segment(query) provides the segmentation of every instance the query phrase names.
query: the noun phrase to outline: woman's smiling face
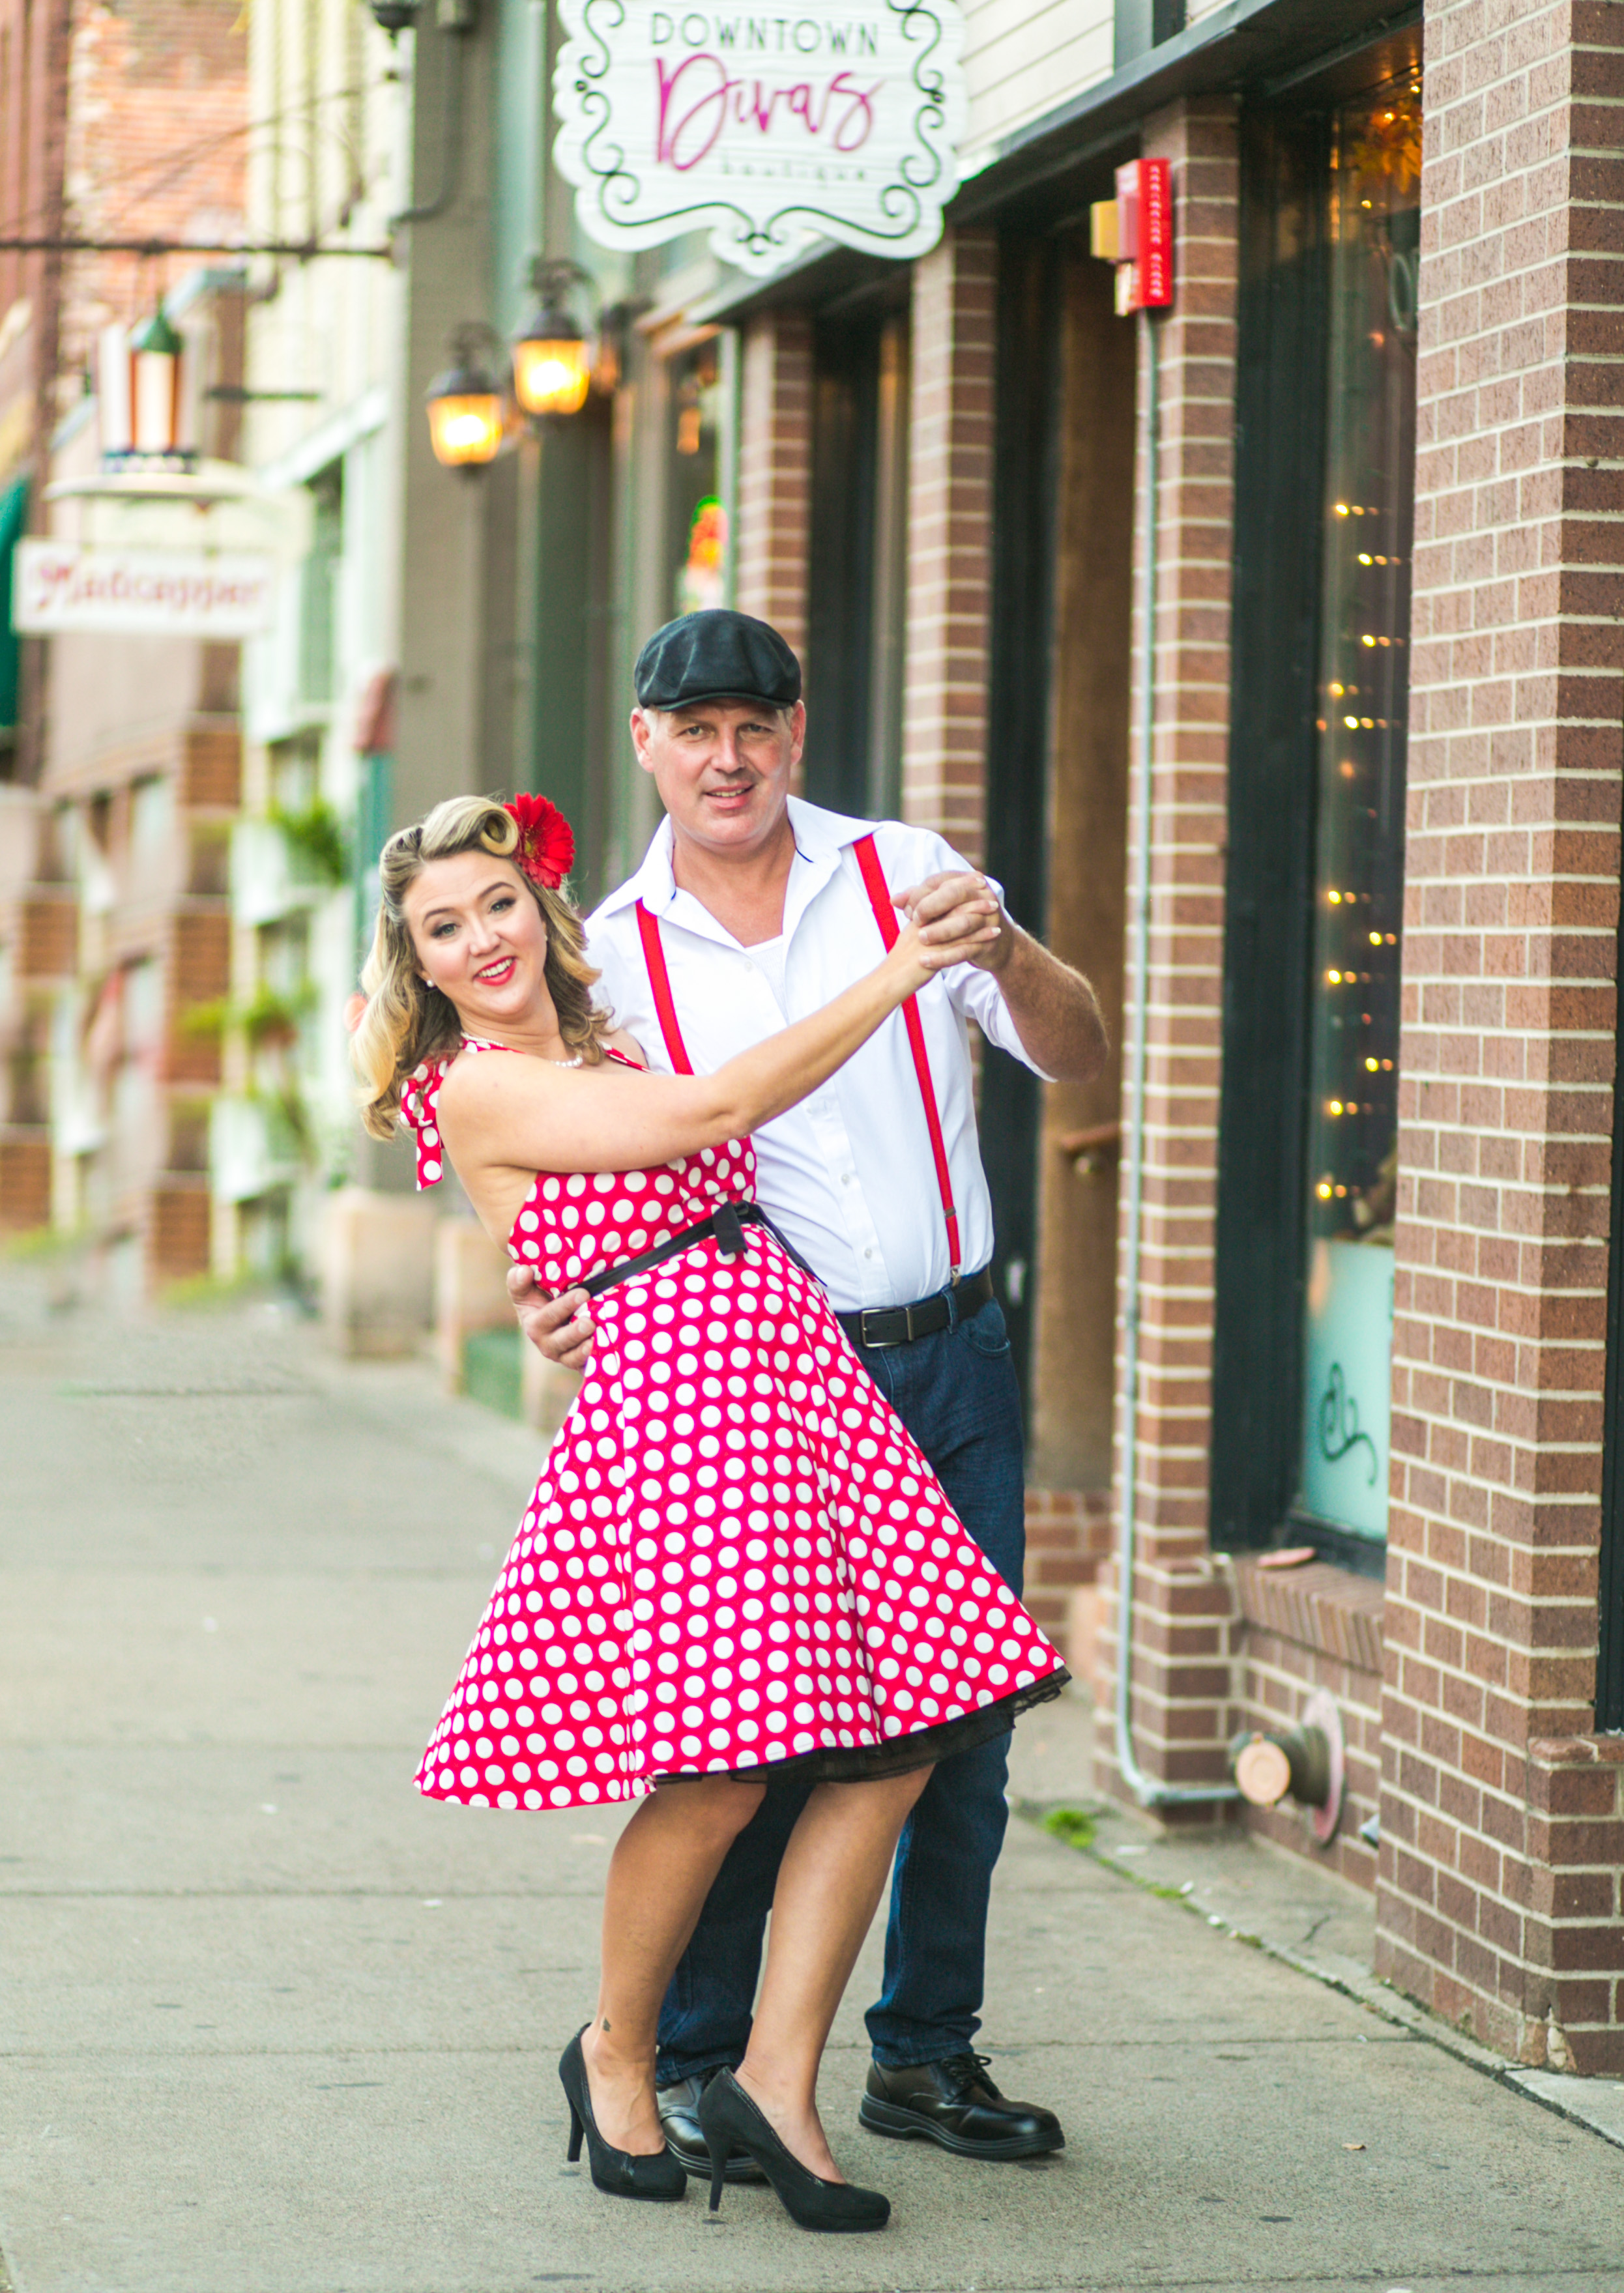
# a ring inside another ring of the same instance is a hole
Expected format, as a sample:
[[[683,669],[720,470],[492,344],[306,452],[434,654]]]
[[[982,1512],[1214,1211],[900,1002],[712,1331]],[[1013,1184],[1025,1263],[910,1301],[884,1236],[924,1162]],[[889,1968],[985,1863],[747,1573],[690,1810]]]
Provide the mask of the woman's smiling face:
[[[477,849],[426,863],[404,895],[403,908],[423,976],[451,1001],[467,1031],[520,1025],[534,1017],[546,994],[544,973],[548,936],[537,902],[513,863]]]

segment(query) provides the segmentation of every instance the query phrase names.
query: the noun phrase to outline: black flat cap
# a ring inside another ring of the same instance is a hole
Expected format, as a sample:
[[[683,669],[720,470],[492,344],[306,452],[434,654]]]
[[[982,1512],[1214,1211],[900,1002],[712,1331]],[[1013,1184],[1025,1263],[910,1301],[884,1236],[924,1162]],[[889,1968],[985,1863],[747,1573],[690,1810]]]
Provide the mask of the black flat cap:
[[[791,707],[801,698],[801,671],[795,655],[778,632],[764,621],[729,609],[707,609],[676,619],[654,633],[645,644],[634,667],[634,688],[638,707],[672,710],[711,700],[759,701],[777,707]]]

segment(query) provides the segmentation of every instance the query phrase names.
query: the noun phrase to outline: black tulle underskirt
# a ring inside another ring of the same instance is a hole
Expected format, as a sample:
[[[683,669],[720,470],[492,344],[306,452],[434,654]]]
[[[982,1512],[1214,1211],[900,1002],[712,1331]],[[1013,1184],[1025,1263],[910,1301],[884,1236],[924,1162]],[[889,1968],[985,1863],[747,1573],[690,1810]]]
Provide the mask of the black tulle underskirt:
[[[718,1771],[735,1780],[763,1784],[770,1787],[831,1782],[876,1780],[909,1772],[969,1751],[1009,1734],[1019,1714],[1057,1697],[1071,1677],[1063,1668],[1032,1685],[970,1714],[873,1746],[820,1748],[769,1763]],[[657,1784],[705,1780],[703,1775],[689,1771],[656,1776]]]

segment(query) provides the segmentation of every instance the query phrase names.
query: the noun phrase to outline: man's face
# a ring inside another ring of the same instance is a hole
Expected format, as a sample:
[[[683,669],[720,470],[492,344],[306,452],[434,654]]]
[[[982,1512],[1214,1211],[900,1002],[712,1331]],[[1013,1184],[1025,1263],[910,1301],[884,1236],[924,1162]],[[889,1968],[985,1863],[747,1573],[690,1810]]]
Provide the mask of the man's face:
[[[757,850],[773,836],[784,814],[791,775],[802,753],[805,726],[804,705],[784,712],[758,701],[725,700],[701,703],[674,711],[634,710],[630,722],[638,762],[651,774],[677,836],[718,855],[735,856]]]

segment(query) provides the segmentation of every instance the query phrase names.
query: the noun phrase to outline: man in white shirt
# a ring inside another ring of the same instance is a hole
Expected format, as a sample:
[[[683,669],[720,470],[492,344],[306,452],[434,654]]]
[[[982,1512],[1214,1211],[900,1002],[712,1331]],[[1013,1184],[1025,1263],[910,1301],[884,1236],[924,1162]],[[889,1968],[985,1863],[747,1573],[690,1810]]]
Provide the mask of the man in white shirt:
[[[930,831],[844,818],[788,795],[806,728],[799,663],[777,631],[741,613],[713,610],[684,617],[652,636],[637,662],[633,741],[667,810],[641,869],[589,919],[588,953],[603,976],[599,992],[656,1068],[707,1072],[833,997],[880,960],[887,895],[944,945],[1000,917],[1001,935],[984,955],[938,975],[915,998],[928,1079],[899,1012],[818,1092],[755,1134],[759,1200],[824,1284],[862,1359],[925,1453],[967,1527],[1017,1591],[1024,1556],[1024,1497],[1019,1402],[1003,1317],[987,1271],[994,1251],[990,1201],[978,1155],[967,1020],[1045,1079],[1091,1079],[1105,1061],[1106,1038],[1092,989],[1003,915],[999,890]],[[1052,2112],[1002,2096],[970,2044],[979,2026],[988,1891],[1007,1820],[1005,1740],[940,1762],[903,1834],[896,1861],[882,1997],[866,2018],[874,2056],[858,2116],[870,2131],[930,2139],[959,2155],[1014,2159],[1063,2146]],[[709,2076],[743,2059],[776,1865],[804,1794],[775,1789],[727,1857],[668,1995],[660,2029],[660,2103],[671,2149],[696,2174],[710,2168],[694,2108]],[[526,1333],[550,1358],[579,1366],[591,1341],[584,1292],[547,1300],[518,1268],[508,1279]],[[728,2176],[755,2177],[741,2158]]]

